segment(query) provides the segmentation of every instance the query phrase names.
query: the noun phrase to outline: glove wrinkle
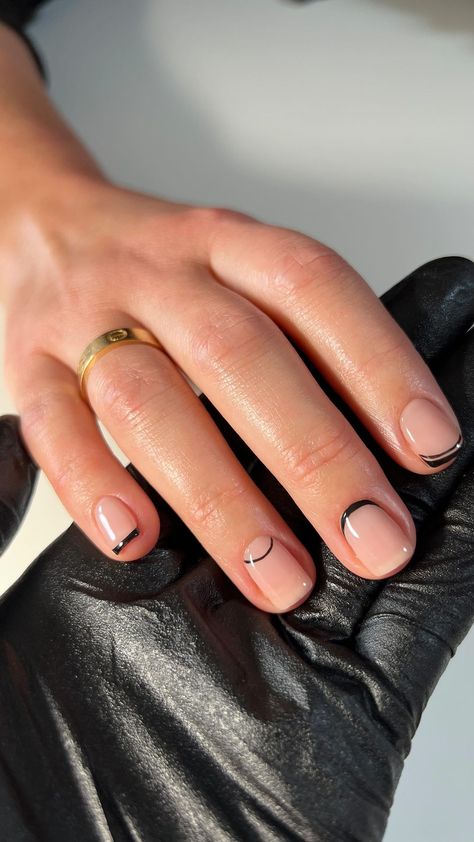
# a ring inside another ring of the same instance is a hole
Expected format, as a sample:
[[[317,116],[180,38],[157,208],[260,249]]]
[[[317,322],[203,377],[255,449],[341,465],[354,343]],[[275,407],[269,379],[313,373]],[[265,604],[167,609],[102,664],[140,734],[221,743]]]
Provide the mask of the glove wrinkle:
[[[18,416],[12,415],[5,415],[1,417],[0,432],[0,555],[4,552],[15,534],[27,510],[37,479],[37,467],[26,450],[20,432],[20,420]]]

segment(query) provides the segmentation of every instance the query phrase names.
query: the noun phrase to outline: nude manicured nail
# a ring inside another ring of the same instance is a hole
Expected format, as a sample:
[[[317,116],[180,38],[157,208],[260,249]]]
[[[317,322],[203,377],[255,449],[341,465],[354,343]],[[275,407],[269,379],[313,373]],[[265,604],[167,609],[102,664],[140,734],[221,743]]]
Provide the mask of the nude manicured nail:
[[[95,508],[95,517],[99,527],[116,556],[131,541],[140,534],[137,525],[136,519],[127,505],[118,498],[113,496],[105,496],[99,500]]]
[[[270,536],[261,536],[254,539],[247,547],[244,553],[244,561],[247,565],[249,574],[261,590],[273,604],[277,611],[283,611],[287,610],[311,591],[314,581],[296,559],[277,539]]]
[[[454,459],[463,442],[463,438],[459,426],[436,405],[426,399],[417,398],[408,403],[400,416],[400,426],[405,437],[411,447],[430,468],[440,467]]]
[[[376,577],[393,573],[401,569],[410,560],[416,546],[386,511],[377,504],[369,500],[361,500],[348,507],[341,518],[341,528],[348,543],[369,573]]]

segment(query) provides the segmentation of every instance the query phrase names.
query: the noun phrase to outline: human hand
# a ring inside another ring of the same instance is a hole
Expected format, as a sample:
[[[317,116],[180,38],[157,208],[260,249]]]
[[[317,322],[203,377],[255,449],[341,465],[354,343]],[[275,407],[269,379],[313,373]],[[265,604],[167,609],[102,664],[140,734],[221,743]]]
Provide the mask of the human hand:
[[[473,623],[474,605],[474,331],[466,332],[474,318],[474,264],[453,257],[427,264],[383,295],[384,302],[434,371],[461,422],[467,441],[451,471],[427,477],[402,469],[380,448],[377,455],[416,522],[418,542],[412,563],[387,582],[368,581],[353,575],[340,564],[271,472],[253,456],[204,396],[200,397],[253,480],[303,542],[318,565],[319,579],[312,596],[295,611],[278,617],[257,610],[238,593],[170,507],[130,465],[127,469],[157,505],[162,525],[160,541],[141,563],[118,566],[97,550],[74,524],[42,553],[0,609],[0,761],[9,774],[0,776],[3,832],[10,839],[22,838],[30,832],[51,842],[106,838],[125,840],[269,840],[316,842],[380,842],[397,783],[424,706],[455,650]],[[19,445],[7,448],[0,477],[0,499],[13,498],[8,466],[16,462],[29,490],[27,455]],[[9,505],[3,516],[17,522],[15,509]],[[11,523],[4,519],[0,526],[10,535]],[[369,435],[360,423],[359,431],[368,443]],[[13,419],[1,420],[16,432]]]
[[[25,443],[76,523],[111,559],[118,546],[123,562],[141,558],[157,543],[160,527],[158,514],[147,494],[111,453],[97,426],[94,412],[139,471],[173,508],[202,545],[252,603],[269,612],[287,611],[307,598],[317,576],[311,555],[244,469],[183,374],[201,389],[238,435],[284,487],[340,562],[355,574],[368,579],[382,579],[405,567],[415,548],[415,528],[408,509],[390,483],[374,455],[318,381],[322,375],[391,458],[411,472],[429,475],[452,464],[460,444],[460,432],[454,413],[426,363],[368,285],[337,253],[307,236],[226,209],[200,208],[164,201],[96,180],[75,178],[11,219],[3,241],[3,255],[11,280],[5,302],[7,315],[5,378],[19,414]],[[96,362],[87,381],[92,412],[80,396],[75,372],[81,352],[94,337],[115,327],[144,325],[156,335],[167,353],[145,345],[119,346]],[[293,345],[297,345],[318,368],[313,375]]]

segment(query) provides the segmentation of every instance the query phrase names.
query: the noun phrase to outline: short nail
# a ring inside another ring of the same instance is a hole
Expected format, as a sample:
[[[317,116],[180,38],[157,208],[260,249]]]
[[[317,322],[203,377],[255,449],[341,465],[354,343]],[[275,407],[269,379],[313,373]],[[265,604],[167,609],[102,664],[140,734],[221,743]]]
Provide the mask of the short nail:
[[[410,559],[415,549],[415,545],[394,520],[377,504],[369,500],[361,500],[348,507],[341,517],[341,528],[348,543],[354,551],[357,557],[372,575],[379,576],[394,572],[402,568]]]
[[[309,594],[315,582],[297,560],[276,538],[269,536],[259,536],[248,545],[244,553],[244,561],[252,578],[278,611],[284,611]]]
[[[99,527],[113,551],[116,555],[136,537],[140,534],[137,524],[137,520],[127,505],[118,498],[113,496],[105,496],[99,500],[96,505],[94,514]]]
[[[417,398],[408,403],[400,416],[400,425],[407,442],[424,463],[433,468],[441,466],[455,458],[463,442],[462,432],[459,427],[444,411],[427,399]]]

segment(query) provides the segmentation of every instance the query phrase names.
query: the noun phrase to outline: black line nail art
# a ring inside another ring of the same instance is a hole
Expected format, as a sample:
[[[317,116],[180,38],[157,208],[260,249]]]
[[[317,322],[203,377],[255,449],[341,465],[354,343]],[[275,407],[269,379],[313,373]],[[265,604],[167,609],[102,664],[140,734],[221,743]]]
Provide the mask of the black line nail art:
[[[442,465],[456,457],[457,453],[463,444],[463,437],[461,433],[455,445],[439,454],[435,454],[430,456],[419,454],[421,459],[430,467],[437,467]]]
[[[113,548],[113,552],[118,555],[122,549],[136,537],[141,533],[139,531],[136,527],[132,532],[121,541],[117,546]]]
[[[363,499],[352,504],[345,510],[341,517],[340,523],[342,531],[344,531],[346,521],[353,512],[360,507],[364,505],[370,504],[378,506],[378,504],[371,500]]]
[[[256,558],[252,558],[248,559],[244,557],[244,562],[247,563],[251,563],[262,560],[264,558],[270,553],[273,547],[273,538],[270,537],[270,545],[267,551],[261,556]]]

